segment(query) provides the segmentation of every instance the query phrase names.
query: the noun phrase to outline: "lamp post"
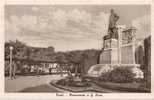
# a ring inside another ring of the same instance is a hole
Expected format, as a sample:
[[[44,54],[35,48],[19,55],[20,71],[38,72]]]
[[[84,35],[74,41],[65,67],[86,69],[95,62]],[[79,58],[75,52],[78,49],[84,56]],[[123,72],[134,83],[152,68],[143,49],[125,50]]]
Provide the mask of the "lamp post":
[[[9,49],[10,49],[10,71],[9,69],[10,73],[9,71],[10,77],[11,80],[12,78],[12,55],[13,47],[11,45]]]

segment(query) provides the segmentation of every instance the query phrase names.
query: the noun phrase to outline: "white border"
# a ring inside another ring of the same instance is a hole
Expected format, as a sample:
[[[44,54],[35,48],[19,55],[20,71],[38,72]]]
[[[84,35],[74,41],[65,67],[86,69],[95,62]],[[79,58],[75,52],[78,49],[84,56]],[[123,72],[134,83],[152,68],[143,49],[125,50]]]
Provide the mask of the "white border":
[[[1,63],[0,70],[0,99],[3,98],[14,98],[14,99],[18,98],[31,99],[31,98],[36,99],[69,99],[67,98],[76,99],[103,99],[121,99],[119,100],[128,99],[141,99],[142,100],[151,99],[149,100],[154,99],[154,85],[153,83],[154,81],[151,82],[152,84],[151,88],[152,92],[153,93],[101,93],[104,95],[100,97],[85,97],[79,96],[75,97],[71,96],[67,96],[67,95],[69,93],[64,93],[66,96],[60,97],[56,96],[56,94],[54,93],[4,93],[4,38],[4,5],[8,4],[11,5],[15,5],[17,4],[22,5],[20,4],[29,5],[50,5],[59,4],[66,5],[70,5],[75,4],[73,5],[84,4],[89,5],[93,4],[102,5],[106,5],[110,4],[117,5],[121,4],[124,5],[133,4],[131,5],[146,4],[150,4],[151,6],[151,36],[154,31],[153,27],[154,25],[153,11],[154,11],[153,8],[154,1],[150,0],[111,0],[72,0],[3,0],[3,1],[1,0],[0,7],[0,46],[0,55],[1,53],[0,60],[0,65]],[[151,75],[152,79],[150,80],[154,80],[154,74],[153,76],[154,69],[152,65],[154,64],[154,62],[152,62],[153,56],[153,50],[154,46],[153,41],[153,36],[150,37],[152,37],[151,41],[152,39],[151,46],[152,44],[151,59]]]

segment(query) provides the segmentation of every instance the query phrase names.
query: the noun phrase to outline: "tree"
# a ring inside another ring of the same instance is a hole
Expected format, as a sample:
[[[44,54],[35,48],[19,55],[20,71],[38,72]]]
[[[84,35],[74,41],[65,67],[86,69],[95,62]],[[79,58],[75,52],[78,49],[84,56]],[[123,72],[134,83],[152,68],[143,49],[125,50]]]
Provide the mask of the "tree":
[[[24,56],[24,50],[26,47],[25,43],[22,42],[18,40],[14,41],[5,42],[5,57],[8,57],[9,55],[10,49],[9,49],[11,45],[13,48],[13,57],[15,58],[17,56]]]

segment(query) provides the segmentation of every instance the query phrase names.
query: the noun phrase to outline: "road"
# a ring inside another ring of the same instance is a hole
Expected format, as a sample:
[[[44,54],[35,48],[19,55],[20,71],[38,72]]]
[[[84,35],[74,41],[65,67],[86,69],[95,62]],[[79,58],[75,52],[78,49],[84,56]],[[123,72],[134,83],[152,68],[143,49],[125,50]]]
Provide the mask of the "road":
[[[62,78],[66,76],[61,77],[60,75],[44,75],[42,76],[17,76],[17,78],[13,80],[9,79],[9,77],[6,77],[5,80],[5,92],[63,92],[63,91],[50,85],[49,83],[52,81],[61,79]]]
[[[61,79],[65,77],[66,76],[65,74],[62,78],[60,75],[42,75],[40,76],[17,76],[17,78],[12,80],[8,77],[5,77],[5,92],[7,93],[22,92],[34,93],[51,92],[53,93],[58,92],[69,92],[55,87],[51,85],[50,84],[51,81],[53,81]],[[121,92],[121,91],[109,89],[103,88],[101,87],[105,94],[106,93],[117,92]]]

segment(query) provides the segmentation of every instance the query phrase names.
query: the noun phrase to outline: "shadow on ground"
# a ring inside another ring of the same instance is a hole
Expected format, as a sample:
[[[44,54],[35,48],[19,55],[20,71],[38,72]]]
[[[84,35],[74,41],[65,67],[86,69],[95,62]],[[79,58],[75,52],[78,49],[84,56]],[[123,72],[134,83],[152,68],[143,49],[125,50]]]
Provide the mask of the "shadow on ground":
[[[57,90],[58,89],[53,88],[46,84],[42,85],[39,86],[26,88],[19,92],[61,92]]]

